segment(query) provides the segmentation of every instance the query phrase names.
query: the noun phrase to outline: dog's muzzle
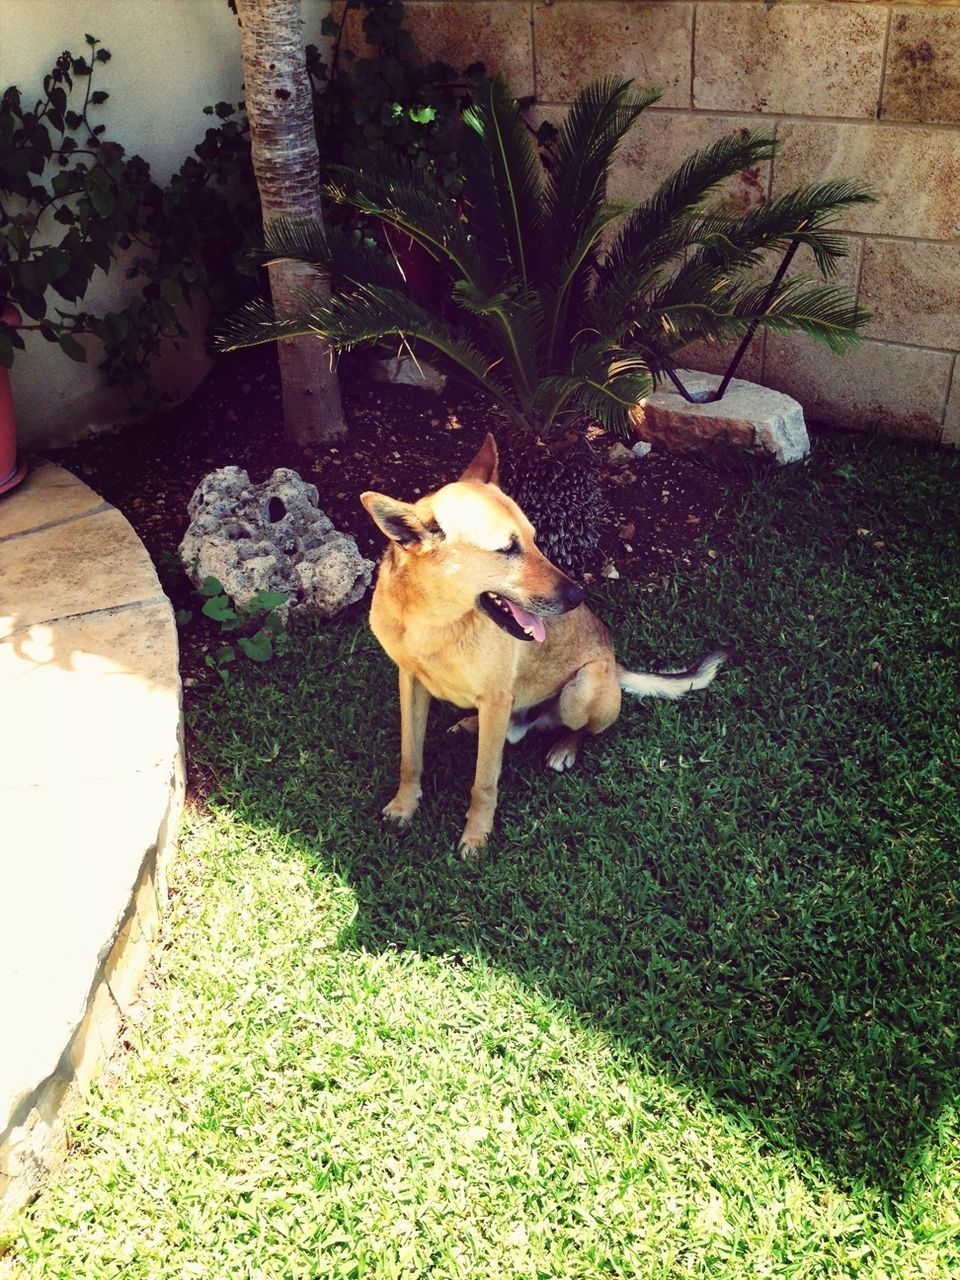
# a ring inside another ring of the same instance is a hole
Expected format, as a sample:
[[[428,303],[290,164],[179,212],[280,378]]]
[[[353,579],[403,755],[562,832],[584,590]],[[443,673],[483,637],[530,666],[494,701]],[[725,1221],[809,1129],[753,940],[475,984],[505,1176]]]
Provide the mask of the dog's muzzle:
[[[531,609],[541,616],[548,616],[566,613],[571,611],[582,603],[585,597],[584,589],[574,582],[567,580],[560,589],[556,595],[548,597],[535,597],[531,599],[530,604]]]
[[[531,599],[529,609],[501,594],[493,592],[482,593],[478,598],[478,604],[494,622],[516,639],[541,643],[547,638],[543,617],[565,613],[577,607],[584,599],[584,590],[573,582],[567,582],[558,597]]]

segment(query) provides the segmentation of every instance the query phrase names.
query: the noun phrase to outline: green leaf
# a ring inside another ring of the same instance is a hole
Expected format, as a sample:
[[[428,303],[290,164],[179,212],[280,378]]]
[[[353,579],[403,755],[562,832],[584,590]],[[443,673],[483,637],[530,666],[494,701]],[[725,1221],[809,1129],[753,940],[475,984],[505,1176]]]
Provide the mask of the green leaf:
[[[222,624],[235,623],[239,621],[238,615],[231,605],[226,595],[217,595],[208,599],[202,607],[202,613],[207,617]]]
[[[109,272],[113,260],[110,247],[106,240],[91,236],[88,242],[90,254],[96,265],[105,273]]]
[[[70,333],[62,332],[57,335],[57,340],[61,349],[71,359],[78,363],[82,363],[86,362],[87,354],[85,349]]]
[[[178,609],[175,614],[175,620],[178,626],[185,627],[189,625],[193,618],[193,611],[186,609]]]
[[[223,594],[224,590],[222,585],[219,580],[212,576],[206,576],[198,588],[199,593],[206,597],[212,597]]]
[[[87,194],[94,209],[98,216],[103,219],[109,218],[115,209],[115,199],[112,191],[90,183],[87,187]]]
[[[53,286],[54,290],[67,301],[75,301],[82,297],[89,281],[89,276],[71,265],[71,269],[56,281]]]
[[[273,643],[271,637],[265,630],[261,629],[251,637],[240,637],[238,641],[240,648],[247,657],[256,662],[267,662],[273,655]]]
[[[46,305],[43,298],[20,288],[17,293],[16,298],[17,305],[28,317],[34,320],[42,320],[46,314]]]
[[[46,250],[43,256],[49,282],[54,283],[69,271],[72,261],[69,252],[61,247],[55,246]]]
[[[290,598],[289,593],[272,591],[263,588],[253,596],[247,607],[249,611],[267,611],[272,610],[286,603]]]

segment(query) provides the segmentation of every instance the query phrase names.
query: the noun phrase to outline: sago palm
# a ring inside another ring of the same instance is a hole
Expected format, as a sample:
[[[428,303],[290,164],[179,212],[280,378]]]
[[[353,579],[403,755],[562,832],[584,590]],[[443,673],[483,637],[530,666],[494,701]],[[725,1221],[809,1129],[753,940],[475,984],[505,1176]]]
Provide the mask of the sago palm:
[[[573,103],[544,160],[502,76],[484,83],[465,115],[460,151],[464,177],[462,196],[454,202],[428,175],[361,169],[337,172],[327,191],[332,198],[411,237],[433,260],[445,285],[436,305],[410,297],[396,259],[367,242],[324,236],[309,223],[274,223],[268,232],[267,254],[310,262],[333,279],[332,297],[304,295],[299,319],[279,321],[258,303],[236,319],[221,343],[227,349],[313,332],[341,350],[393,340],[484,391],[532,441],[590,420],[622,431],[631,409],[662,378],[675,353],[695,339],[731,340],[754,327],[808,333],[839,353],[854,343],[867,317],[844,288],[795,275],[772,282],[761,272],[769,252],[797,243],[808,245],[824,277],[845,252],[844,239],[824,229],[845,207],[871,199],[864,189],[848,181],[821,183],[782,195],[738,216],[707,204],[721,182],[773,156],[776,142],[764,134],[733,135],[695,153],[644,202],[614,206],[606,197],[609,170],[619,144],[658,92],[633,89],[630,80],[608,78],[588,86]],[[595,522],[589,464],[575,449],[570,464],[555,458],[550,485],[514,484],[548,551],[573,570],[583,566],[577,543]]]

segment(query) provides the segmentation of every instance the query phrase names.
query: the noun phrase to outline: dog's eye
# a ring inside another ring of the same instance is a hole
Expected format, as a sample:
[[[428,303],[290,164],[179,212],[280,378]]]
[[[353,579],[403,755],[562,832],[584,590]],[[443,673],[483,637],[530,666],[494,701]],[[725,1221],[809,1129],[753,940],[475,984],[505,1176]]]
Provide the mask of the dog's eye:
[[[521,549],[518,537],[514,534],[507,545],[499,549],[499,554],[513,556],[521,554]]]

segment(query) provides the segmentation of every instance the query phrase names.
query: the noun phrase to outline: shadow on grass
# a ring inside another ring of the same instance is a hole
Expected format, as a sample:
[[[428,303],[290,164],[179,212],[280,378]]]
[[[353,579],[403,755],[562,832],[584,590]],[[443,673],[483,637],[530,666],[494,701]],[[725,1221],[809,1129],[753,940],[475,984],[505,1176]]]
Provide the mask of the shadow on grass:
[[[313,866],[343,875],[357,896],[360,911],[342,947],[409,949],[449,959],[478,954],[605,1028],[631,1060],[690,1084],[760,1127],[773,1147],[803,1151],[832,1180],[873,1185],[894,1201],[937,1143],[938,1119],[959,1089],[956,1012],[960,998],[960,917],[953,846],[960,825],[957,643],[960,553],[947,523],[958,494],[947,463],[901,452],[834,446],[813,475],[801,472],[759,480],[743,510],[737,545],[710,571],[652,592],[609,588],[596,602],[628,662],[692,658],[714,639],[738,644],[742,657],[711,689],[675,705],[633,703],[569,776],[544,772],[537,738],[507,752],[495,838],[482,859],[464,865],[454,858],[473,769],[473,742],[442,733],[457,714],[435,704],[429,729],[424,801],[415,828],[403,836],[379,825],[379,807],[392,794],[398,737],[394,671],[360,621],[303,639],[295,654],[210,698],[197,722],[204,757],[219,777],[218,799],[249,821],[284,832]]]

